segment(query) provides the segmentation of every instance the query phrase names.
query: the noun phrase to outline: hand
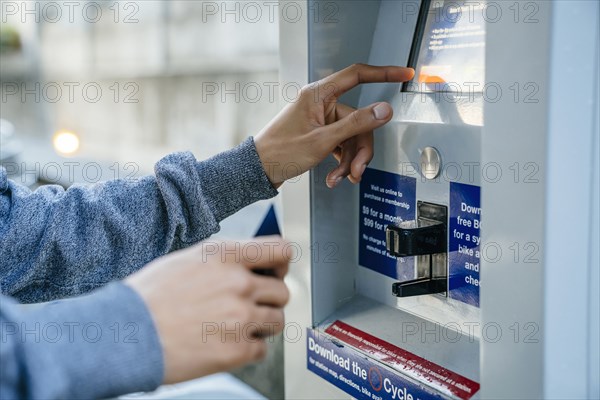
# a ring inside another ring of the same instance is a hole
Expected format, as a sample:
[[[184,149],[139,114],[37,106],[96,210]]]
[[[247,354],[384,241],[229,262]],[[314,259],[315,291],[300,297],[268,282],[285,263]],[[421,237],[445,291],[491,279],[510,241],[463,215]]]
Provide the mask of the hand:
[[[402,82],[410,80],[414,75],[414,69],[393,66],[383,67],[356,64],[303,88],[297,101],[286,106],[255,138],[256,148],[267,175],[274,186],[278,187],[286,180],[299,175],[314,167],[332,153],[339,163],[338,167],[329,173],[326,180],[328,186],[333,187],[346,177],[354,183],[359,182],[366,167],[373,157],[373,130],[389,122],[394,114],[390,105],[386,103],[377,103],[358,110],[336,102],[340,96],[361,83],[390,82]]]
[[[251,243],[227,242],[206,242],[158,259],[127,279],[125,283],[137,291],[145,302],[155,322],[163,349],[165,368],[164,383],[174,383],[234,368],[261,359],[266,353],[265,337],[282,331],[284,325],[283,306],[288,302],[289,292],[282,279],[287,272],[289,259],[289,247],[280,237],[264,237]],[[273,269],[275,277],[262,276],[252,273],[253,269]]]

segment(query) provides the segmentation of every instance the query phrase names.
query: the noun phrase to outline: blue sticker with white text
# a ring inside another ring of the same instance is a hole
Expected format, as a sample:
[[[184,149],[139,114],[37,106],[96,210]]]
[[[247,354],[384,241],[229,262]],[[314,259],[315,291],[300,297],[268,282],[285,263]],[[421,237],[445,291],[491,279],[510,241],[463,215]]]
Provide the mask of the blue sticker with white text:
[[[444,399],[441,395],[427,390],[422,386],[415,383],[399,374],[364,356],[347,346],[339,345],[326,336],[308,328],[307,333],[307,368],[311,371],[357,399],[364,400],[415,400]]]
[[[385,229],[387,225],[394,224],[396,225],[403,221],[415,219],[416,189],[416,178],[404,176],[367,167],[360,183],[360,210],[359,233],[359,264],[372,270],[401,281],[414,279],[414,257],[398,258],[390,255],[386,249]]]
[[[480,203],[480,188],[476,186],[458,183],[450,183],[449,238],[449,297],[474,306],[479,307],[479,296],[480,280],[479,275],[481,254],[480,249],[481,210]]]

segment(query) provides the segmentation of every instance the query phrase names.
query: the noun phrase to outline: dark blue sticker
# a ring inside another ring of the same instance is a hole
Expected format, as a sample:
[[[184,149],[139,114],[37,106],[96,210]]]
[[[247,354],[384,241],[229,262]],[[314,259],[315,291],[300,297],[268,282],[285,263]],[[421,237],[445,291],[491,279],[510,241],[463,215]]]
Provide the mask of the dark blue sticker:
[[[479,307],[479,294],[480,282],[479,278],[480,262],[480,228],[481,222],[480,187],[457,183],[450,183],[450,192],[449,233],[449,297],[474,306]]]
[[[357,399],[370,400],[381,400],[385,399],[404,400],[439,399],[444,397],[429,391],[398,373],[387,368],[363,355],[357,351],[347,346],[337,345],[327,336],[307,328],[307,368],[311,371]]]
[[[388,254],[385,241],[385,227],[390,224],[397,224],[403,220],[415,220],[416,186],[416,178],[408,177],[374,169],[367,168],[364,173],[360,185],[360,210],[359,233],[359,264],[380,273],[402,281],[414,279],[414,257],[397,258]]]

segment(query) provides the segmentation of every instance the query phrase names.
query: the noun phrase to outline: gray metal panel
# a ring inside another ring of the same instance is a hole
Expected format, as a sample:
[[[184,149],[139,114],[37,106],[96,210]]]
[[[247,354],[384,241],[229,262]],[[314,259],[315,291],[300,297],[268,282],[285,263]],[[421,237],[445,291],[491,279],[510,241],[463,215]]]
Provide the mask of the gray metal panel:
[[[301,250],[297,260],[290,265],[290,271],[286,280],[291,294],[290,301],[286,309],[286,329],[284,333],[284,370],[286,398],[293,399],[301,398],[320,399],[340,398],[340,392],[306,369],[306,347],[305,328],[311,325],[310,270],[310,226],[309,175],[284,184],[281,193],[283,205],[283,233],[286,239],[296,244]],[[281,74],[280,79],[282,86],[288,83],[301,86],[308,83],[308,59],[307,2],[301,1],[294,4],[301,7],[303,18],[299,21],[283,18],[280,22],[280,44]]]
[[[590,344],[594,346],[592,324],[598,317],[598,264],[591,261],[592,249],[598,249],[598,221],[593,219],[593,208],[598,209],[598,203],[592,203],[592,188],[598,189],[597,167],[596,182],[592,181],[594,160],[598,159],[597,125],[598,105],[598,2],[580,1],[557,1],[552,3],[552,31],[550,73],[547,191],[545,258],[544,335],[544,398],[594,398],[593,391],[598,397],[598,375],[589,375],[593,364],[598,365],[598,352],[590,352]],[[588,284],[596,274],[595,287]],[[596,350],[599,338],[596,330],[595,336]],[[591,240],[596,229],[596,242]],[[576,80],[564,78],[572,75]]]
[[[593,132],[595,132],[592,147],[594,151],[592,170],[592,209],[590,221],[591,228],[590,237],[590,262],[589,291],[590,295],[589,306],[589,331],[588,344],[589,348],[588,359],[588,398],[600,398],[600,248],[598,244],[600,240],[600,138],[598,133],[600,129],[600,74],[597,73],[595,87],[595,120]],[[596,45],[596,71],[600,70],[600,46]],[[600,26],[597,25],[596,39],[600,33]]]
[[[330,158],[317,167],[311,174],[311,245],[319,251],[314,253],[312,264],[312,288],[313,324],[318,324],[354,295],[355,291],[354,285],[357,261],[355,242],[357,235],[358,222],[356,214],[358,207],[357,188],[346,181],[331,191],[325,184],[325,176],[337,164],[334,159]],[[336,71],[355,63],[364,63],[368,61],[371,45],[379,11],[379,1],[315,1],[308,4],[314,9],[322,9],[327,6],[335,5],[337,22],[331,23],[324,21],[309,24],[309,74],[311,81],[315,81]],[[344,95],[340,101],[351,106],[357,107],[360,87]]]
[[[546,139],[548,119],[548,102],[550,47],[548,43],[550,35],[551,1],[529,2],[537,7],[537,23],[524,23],[511,17],[510,2],[496,2],[505,17],[487,25],[486,64],[486,81],[500,86],[505,94],[496,102],[487,102],[484,107],[484,125],[482,139],[482,163],[497,162],[502,166],[504,178],[497,182],[485,179],[482,183],[482,204],[483,216],[482,239],[484,255],[486,246],[502,249],[502,257],[494,263],[495,257],[483,257],[481,265],[481,298],[482,324],[502,328],[502,336],[497,340],[481,340],[481,398],[536,398],[543,398],[543,373],[544,369],[543,350],[543,256],[540,251],[536,256],[540,261],[533,263],[524,262],[523,247],[528,244],[542,248],[544,236],[546,177]],[[536,103],[515,102],[509,88],[516,83],[522,86],[530,81],[539,87]],[[522,174],[516,181],[508,168],[517,161],[522,168],[527,162],[539,166],[538,183],[524,183]],[[532,341],[526,343],[523,336],[532,330],[523,330],[528,322],[541,329]],[[510,249],[515,242],[522,251],[516,263]],[[518,322],[520,335],[516,341],[511,328]]]
[[[285,184],[283,189],[284,231],[286,238],[299,244],[302,250],[302,257],[291,266],[287,282],[291,292],[290,302],[286,310],[287,321],[293,334],[293,328],[301,328],[301,338],[285,337],[285,383],[286,399],[332,399],[349,398],[347,394],[307,370],[305,329],[313,325],[311,286],[311,259],[316,259],[321,271],[332,267],[340,269],[341,276],[348,276],[343,261],[354,253],[339,245],[335,231],[310,237],[309,221],[322,216],[324,222],[331,224],[342,215],[342,210],[335,211],[332,205],[338,203],[343,205],[348,191],[353,189],[344,184],[335,191],[328,191],[323,182],[331,163],[330,159],[298,181]],[[371,40],[369,29],[354,29],[358,26],[374,28],[379,1],[300,1],[295,4],[302,6],[302,21],[289,21],[284,19],[280,21],[281,79],[282,84],[290,82],[302,85],[356,62],[367,62]],[[335,192],[340,197],[324,202],[325,207],[309,210],[309,180],[315,190],[323,191],[325,196]],[[333,241],[341,249],[333,255],[337,263],[325,263],[331,247],[326,248]],[[359,92],[354,90],[342,99],[347,104],[356,105]],[[319,304],[331,304],[334,308],[338,302],[335,296],[318,300]],[[329,280],[329,285],[321,283],[320,288],[325,291],[338,286]],[[311,254],[316,247],[319,251]]]

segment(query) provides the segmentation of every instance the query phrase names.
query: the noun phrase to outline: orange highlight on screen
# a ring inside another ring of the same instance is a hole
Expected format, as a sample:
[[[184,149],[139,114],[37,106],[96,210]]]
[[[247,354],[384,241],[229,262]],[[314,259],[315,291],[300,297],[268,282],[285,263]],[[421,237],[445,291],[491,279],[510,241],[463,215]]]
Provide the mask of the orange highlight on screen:
[[[444,79],[441,77],[436,75],[432,75],[420,74],[419,77],[419,83],[430,84],[434,84],[439,83],[437,84],[442,84],[446,83]]]

